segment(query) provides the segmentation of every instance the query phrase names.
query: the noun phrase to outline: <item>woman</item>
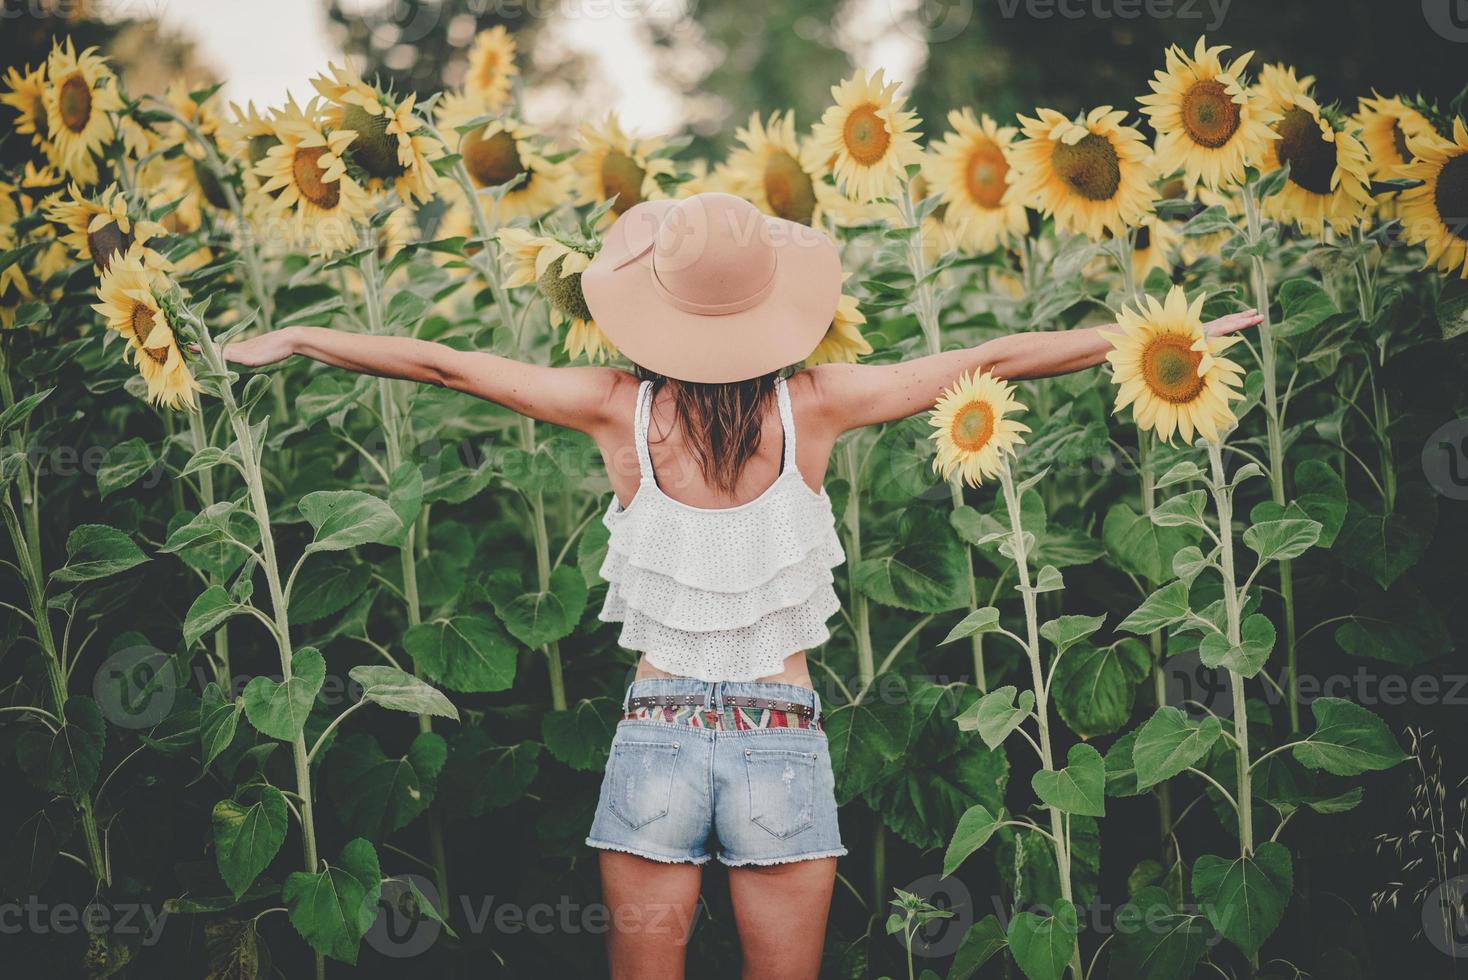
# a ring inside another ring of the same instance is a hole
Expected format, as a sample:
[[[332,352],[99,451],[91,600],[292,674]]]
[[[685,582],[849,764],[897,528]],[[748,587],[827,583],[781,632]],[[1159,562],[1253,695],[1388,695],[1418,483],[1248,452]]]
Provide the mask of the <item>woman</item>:
[[[727,866],[747,978],[815,978],[841,845],[831,766],[804,651],[828,638],[826,619],[838,609],[831,569],[844,559],[822,480],[834,442],[846,430],[903,418],[928,409],[961,373],[986,369],[1008,379],[1036,378],[1095,367],[1110,347],[1094,328],[1014,335],[890,366],[824,365],[780,376],[812,352],[833,320],[842,276],[835,246],[817,230],[769,217],[735,196],[703,193],[685,200],[642,203],[619,218],[581,282],[595,321],[644,378],[610,367],[545,368],[413,339],[359,335],[319,328],[288,328],[228,347],[226,357],[239,365],[263,366],[297,354],[350,370],[441,385],[484,398],[536,419],[585,432],[599,447],[615,494],[604,520],[612,533],[602,575],[610,583],[601,619],[623,622],[620,643],[643,654],[614,741],[588,844],[600,850],[603,885],[612,920],[608,943],[613,978],[678,978],[700,886],[700,865],[715,855]],[[1234,332],[1261,319],[1252,310],[1212,322],[1211,333]]]

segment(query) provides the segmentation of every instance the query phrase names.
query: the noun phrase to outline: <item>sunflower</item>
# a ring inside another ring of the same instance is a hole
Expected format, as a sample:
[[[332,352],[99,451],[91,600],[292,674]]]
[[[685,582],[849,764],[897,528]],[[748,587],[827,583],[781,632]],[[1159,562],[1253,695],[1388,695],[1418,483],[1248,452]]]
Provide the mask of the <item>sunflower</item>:
[[[34,297],[20,262],[12,262],[0,274],[0,327],[8,328],[14,325],[16,308],[23,302]],[[15,187],[0,179],[0,254],[16,247],[17,241],[14,225],[20,216],[14,195]]]
[[[43,64],[33,70],[28,66],[23,70],[11,65],[3,79],[8,91],[0,94],[0,102],[15,109],[17,114],[11,125],[14,133],[30,136],[32,145],[43,150],[49,158],[55,151],[48,137],[49,127],[46,100],[46,70]]]
[[[806,225],[819,226],[827,206],[838,192],[824,181],[822,168],[811,159],[812,154],[802,147],[796,135],[793,111],[777,112],[763,122],[757,112],[752,114],[747,125],[736,130],[736,139],[742,144],[730,156],[725,166],[733,192],[748,199],[767,214]]]
[[[1468,129],[1460,117],[1454,120],[1452,140],[1431,134],[1409,140],[1412,163],[1397,168],[1396,176],[1422,181],[1421,185],[1403,192],[1397,204],[1407,242],[1426,246],[1428,265],[1435,264],[1446,273],[1458,272],[1461,277],[1468,278]]]
[[[174,409],[197,405],[197,392],[202,390],[188,366],[172,329],[161,314],[150,331],[137,345],[129,347],[139,373],[147,384],[149,400],[156,405],[165,405]]]
[[[1242,71],[1254,53],[1248,52],[1224,66],[1220,58],[1227,46],[1208,47],[1201,36],[1191,57],[1176,44],[1166,50],[1166,71],[1158,70],[1150,84],[1153,94],[1138,98],[1156,133],[1156,154],[1161,172],[1183,171],[1189,184],[1202,183],[1211,189],[1243,181],[1245,166],[1259,159],[1272,136],[1268,115],[1259,97],[1244,88]]]
[[[168,278],[162,271],[149,264],[143,252],[135,245],[117,258],[101,273],[97,290],[98,302],[91,307],[103,317],[107,327],[122,336],[131,347],[138,347],[151,334],[155,325],[165,319],[157,296],[168,288]]]
[[[1027,224],[1024,206],[1009,189],[1010,149],[1017,131],[1012,127],[1001,127],[987,114],[976,120],[971,109],[951,111],[947,117],[951,131],[929,149],[924,162],[925,174],[945,206],[944,221],[954,229],[960,246],[969,252],[988,252],[1025,233]]]
[[[1170,442],[1175,431],[1190,443],[1195,431],[1210,441],[1218,442],[1235,419],[1229,402],[1243,397],[1236,387],[1242,384],[1244,368],[1219,355],[1240,339],[1233,336],[1207,337],[1200,316],[1205,297],[1201,293],[1190,306],[1181,287],[1173,286],[1162,304],[1149,295],[1142,309],[1122,308],[1116,331],[1101,331],[1101,336],[1112,344],[1113,350],[1107,354],[1118,390],[1114,413],[1131,405],[1136,423],[1142,430],[1155,430],[1161,439]]]
[[[1413,157],[1407,141],[1436,134],[1436,130],[1423,114],[1397,97],[1385,98],[1374,92],[1372,97],[1361,97],[1358,101],[1358,111],[1353,121],[1361,130],[1361,140],[1367,149],[1369,172],[1372,177],[1390,178],[1396,176],[1396,168],[1412,162]]]
[[[900,183],[905,179],[907,166],[921,163],[917,114],[904,110],[906,98],[896,96],[899,83],[886,83],[880,69],[867,79],[860,71],[831,89],[834,104],[827,109],[811,133],[811,151],[817,159],[827,163],[843,193],[861,203],[894,196]]]
[[[284,109],[274,111],[272,125],[279,143],[267,150],[265,157],[254,169],[264,181],[261,189],[267,193],[279,191],[272,205],[275,213],[292,223],[296,232],[322,253],[329,254],[354,247],[361,241],[357,224],[365,222],[371,210],[371,200],[364,188],[348,173],[344,153],[357,134],[353,130],[331,129],[325,125],[318,100],[312,99],[303,110],[291,98]]]
[[[502,228],[495,235],[502,248],[502,260],[511,272],[505,283],[506,288],[534,284],[550,306],[553,321],[568,325],[564,348],[572,359],[584,355],[594,363],[615,355],[615,348],[596,325],[586,303],[581,286],[581,274],[593,257],[591,249],[583,245],[564,242],[548,236],[536,235],[524,228]]]
[[[583,124],[578,133],[579,152],[569,161],[574,172],[577,204],[599,204],[611,199],[614,203],[603,220],[607,223],[637,204],[664,196],[656,179],[658,174],[672,174],[672,163],[658,155],[664,143],[656,138],[631,138],[623,131],[615,113],[609,113],[599,127],[590,123]]]
[[[1018,173],[1013,180],[1014,193],[1020,200],[1054,217],[1057,227],[1099,240],[1107,233],[1119,235],[1151,212],[1154,195],[1148,148],[1138,130],[1121,125],[1125,114],[1102,105],[1075,123],[1052,109],[1037,109],[1037,118],[1019,117],[1025,138],[1014,146],[1011,160]]]
[[[1277,137],[1266,144],[1266,152],[1259,162],[1261,171],[1272,172],[1289,163],[1289,176],[1282,191],[1264,200],[1264,213],[1283,223],[1293,221],[1308,234],[1320,236],[1326,224],[1339,233],[1361,223],[1371,202],[1368,185],[1368,161],[1364,145],[1326,118],[1308,91],[1312,78],[1296,79],[1293,70],[1280,66],[1265,66],[1257,89],[1278,119],[1273,125]]]
[[[519,73],[515,61],[516,43],[504,26],[498,25],[490,29],[479,32],[468,55],[469,64],[464,83],[465,90],[482,98],[491,110],[501,109],[509,101],[513,79]]]
[[[1183,238],[1182,234],[1169,222],[1152,215],[1143,219],[1136,228],[1132,251],[1133,281],[1140,287],[1152,269],[1160,269],[1170,274],[1173,262],[1179,251]]]
[[[114,76],[104,59],[95,55],[95,48],[86,49],[78,55],[69,36],[64,47],[55,42],[47,62],[45,99],[49,138],[56,148],[56,163],[78,182],[93,183],[97,178],[95,158],[116,132],[110,114],[124,108]]]
[[[507,117],[484,120],[490,109],[481,96],[448,92],[441,101],[438,110],[438,125],[448,141],[450,150],[460,154],[474,186],[479,189],[496,188],[519,177],[521,181],[500,196],[497,213],[498,220],[503,223],[519,217],[540,217],[565,200],[567,194],[565,168],[545,158],[536,130],[523,122]],[[446,185],[445,197],[464,211],[457,220],[467,231],[469,225],[467,204],[456,186]],[[472,126],[466,133],[457,131]]]
[[[975,375],[963,374],[942,394],[930,415],[929,420],[935,431],[930,435],[938,447],[933,467],[947,480],[956,470],[967,485],[974,486],[1000,475],[1008,465],[1008,459],[1024,441],[1021,433],[1030,431],[1029,427],[1006,415],[1024,410],[1024,406],[1013,398],[1013,386],[986,371]]]
[[[147,243],[166,234],[164,227],[156,222],[135,216],[129,211],[125,197],[115,184],[110,185],[95,198],[85,197],[74,183],[70,188],[71,200],[65,200],[58,194],[46,211],[46,218],[70,231],[59,240],[71,247],[77,257],[90,260],[98,271],[105,269],[114,256],[135,246],[142,247],[149,260],[158,267],[165,268],[167,264],[158,253],[147,247]]]
[[[807,367],[827,363],[851,363],[872,352],[873,348],[861,333],[860,326],[866,322],[865,316],[861,313],[855,298],[843,293],[840,297],[832,322],[823,338],[805,361]]]
[[[443,145],[430,135],[413,113],[415,95],[410,94],[400,102],[362,79],[348,67],[328,65],[330,76],[320,75],[311,83],[326,101],[324,121],[332,130],[350,130],[357,134],[347,149],[350,159],[367,174],[369,189],[390,184],[404,203],[425,203],[434,197],[438,180],[431,162],[443,155]]]

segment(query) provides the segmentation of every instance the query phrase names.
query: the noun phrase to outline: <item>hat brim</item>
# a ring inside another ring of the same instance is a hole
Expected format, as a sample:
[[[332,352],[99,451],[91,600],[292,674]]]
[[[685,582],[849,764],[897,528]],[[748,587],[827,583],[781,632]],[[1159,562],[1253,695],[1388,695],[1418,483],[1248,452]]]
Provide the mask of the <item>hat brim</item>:
[[[839,303],[842,278],[839,254],[833,242],[819,230],[765,215],[777,254],[773,285],[762,301],[740,312],[712,315],[689,313],[670,304],[653,285],[651,237],[664,214],[678,202],[669,200],[645,202],[625,212],[608,232],[600,252],[582,274],[582,293],[598,327],[625,357],[646,369],[677,380],[701,383],[729,383],[751,379],[806,359],[825,336]]]

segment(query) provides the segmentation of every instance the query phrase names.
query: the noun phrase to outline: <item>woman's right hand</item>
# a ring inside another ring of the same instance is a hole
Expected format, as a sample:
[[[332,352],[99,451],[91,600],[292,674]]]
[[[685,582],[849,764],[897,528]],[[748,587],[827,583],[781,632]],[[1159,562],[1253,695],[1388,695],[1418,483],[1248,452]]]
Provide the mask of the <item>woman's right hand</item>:
[[[296,353],[292,328],[288,327],[257,335],[246,340],[227,344],[222,352],[227,362],[251,368],[258,368],[281,362]]]

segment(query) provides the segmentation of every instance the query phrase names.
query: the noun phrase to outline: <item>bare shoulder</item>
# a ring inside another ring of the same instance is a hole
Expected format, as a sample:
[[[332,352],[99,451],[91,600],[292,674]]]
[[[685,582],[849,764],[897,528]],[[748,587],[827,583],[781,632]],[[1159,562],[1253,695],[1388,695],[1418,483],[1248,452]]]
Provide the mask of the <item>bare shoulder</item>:
[[[640,381],[627,370],[609,367],[584,367],[575,370],[584,372],[587,400],[595,407],[593,414],[601,426],[616,428],[621,424],[630,425]]]
[[[834,376],[831,369],[839,369],[842,365],[824,364],[800,370],[787,379],[792,407],[799,428],[837,428],[836,423],[842,413],[838,403],[842,395],[842,381]]]

